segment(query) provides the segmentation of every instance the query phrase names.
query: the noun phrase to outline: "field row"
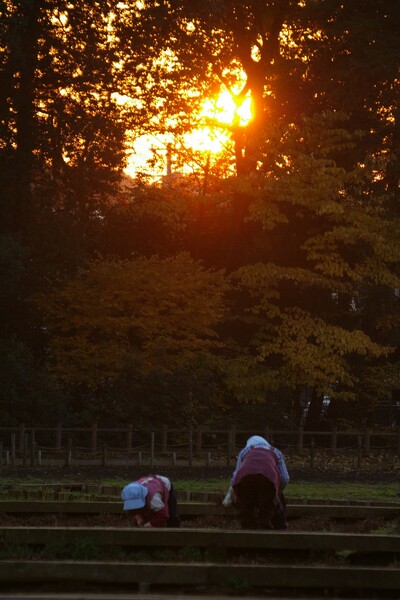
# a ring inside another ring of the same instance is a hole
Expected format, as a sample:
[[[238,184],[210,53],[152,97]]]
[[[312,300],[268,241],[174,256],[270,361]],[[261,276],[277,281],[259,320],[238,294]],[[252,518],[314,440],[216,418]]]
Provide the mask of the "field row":
[[[129,527],[122,528],[102,527],[0,527],[0,544],[7,545],[11,544],[42,545],[58,543],[72,544],[84,539],[91,539],[96,545],[105,546],[139,548],[200,548],[212,554],[217,551],[220,557],[222,550],[229,553],[245,550],[301,551],[306,554],[321,551],[371,553],[386,553],[397,555],[400,551],[400,535],[366,534],[341,534],[326,532],[256,531],[245,530],[199,529],[153,529]]]
[[[353,593],[380,593],[388,599],[400,589],[400,570],[398,564],[400,549],[400,536],[312,533],[171,529],[159,530],[151,529],[4,527],[0,529],[0,544],[4,557],[7,551],[11,559],[0,560],[0,585],[23,586],[63,586],[63,591],[70,585],[93,585],[99,590],[105,585],[111,585],[115,591],[132,590],[132,585],[152,591],[178,589],[181,593],[205,588],[208,593],[214,591],[243,593],[265,591],[281,594],[290,590],[307,597],[309,591],[333,592],[337,595]],[[27,547],[32,548],[29,560],[24,560],[18,552]],[[112,548],[112,557],[106,556]],[[95,549],[99,555],[92,556]]]
[[[57,594],[79,591],[92,591],[91,600],[101,599],[101,594],[112,590],[114,596],[143,592],[155,594],[162,600],[165,594],[186,597],[194,594],[218,597],[231,594],[242,596],[316,598],[316,594],[338,598],[397,598],[400,587],[400,535],[379,533],[334,533],[326,531],[295,531],[290,522],[288,531],[246,531],[233,528],[235,510],[215,503],[193,502],[180,502],[179,510],[184,526],[177,529],[143,529],[130,527],[127,513],[122,510],[122,502],[100,501],[83,502],[2,500],[0,504],[1,523],[8,525],[0,528],[0,600],[2,589],[22,592],[27,589],[43,599],[43,590]],[[394,531],[399,531],[400,507],[381,505],[288,504],[289,521],[305,518],[348,522],[350,528],[356,520],[376,520],[394,525]],[[210,522],[210,516],[222,526],[199,528],[198,522]],[[70,520],[76,524],[72,527],[64,525]],[[40,526],[33,526],[35,514]],[[92,519],[96,526],[88,526]]]
[[[0,504],[0,513],[16,514],[14,513],[33,514],[43,513],[52,514],[110,515],[125,514],[122,508],[122,502],[110,502],[93,501],[89,502],[73,501],[23,501],[19,500],[7,501],[2,500]],[[307,517],[315,517],[347,520],[373,518],[395,519],[400,517],[400,505],[381,505],[373,506],[353,504],[287,504],[288,519]],[[236,510],[231,507],[227,508],[219,504],[188,502],[181,502],[178,507],[180,516],[185,518],[208,517],[212,516],[229,518],[236,516]]]
[[[80,500],[119,501],[122,487],[115,485],[102,485],[90,483],[25,483],[23,484],[5,484],[0,487],[0,499],[47,500]],[[374,500],[324,499],[311,499],[290,497],[286,499],[287,503],[297,505],[304,504],[345,505],[398,507],[400,510],[400,502],[387,500],[383,501]],[[177,489],[176,493],[178,502],[199,502],[220,504],[224,496],[222,492],[214,492],[183,490]]]

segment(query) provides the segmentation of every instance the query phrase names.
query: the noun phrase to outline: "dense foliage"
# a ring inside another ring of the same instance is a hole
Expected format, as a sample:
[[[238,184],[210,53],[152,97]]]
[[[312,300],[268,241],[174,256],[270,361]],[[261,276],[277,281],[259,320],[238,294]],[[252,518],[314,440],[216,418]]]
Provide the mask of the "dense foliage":
[[[39,423],[47,420],[151,423],[210,424],[244,421],[255,427],[259,425],[320,427],[341,419],[354,426],[375,424],[379,404],[393,404],[400,387],[400,248],[399,229],[400,137],[399,6],[391,0],[255,0],[117,1],[3,0],[0,4],[0,228],[2,403],[5,421]],[[253,120],[222,125],[231,140],[220,154],[184,152],[184,134],[205,123],[199,107],[222,89],[229,92],[238,107],[246,96],[252,100]],[[147,180],[127,178],[124,172],[131,143],[148,133],[170,136],[179,168],[189,161],[192,173]]]

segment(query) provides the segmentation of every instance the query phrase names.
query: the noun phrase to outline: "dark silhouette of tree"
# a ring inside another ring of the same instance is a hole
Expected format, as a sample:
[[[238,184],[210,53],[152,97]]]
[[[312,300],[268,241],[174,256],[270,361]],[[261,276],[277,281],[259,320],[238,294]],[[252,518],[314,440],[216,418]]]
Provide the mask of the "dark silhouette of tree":
[[[126,273],[145,256],[157,268],[183,250],[204,263],[204,269],[226,268],[228,292],[220,303],[228,309],[214,331],[221,343],[208,353],[211,380],[221,387],[221,396],[249,404],[256,399],[274,406],[281,389],[297,398],[296,413],[304,387],[308,386],[317,406],[324,394],[331,395],[330,413],[335,416],[351,400],[354,420],[370,411],[378,398],[387,398],[397,383],[399,336],[399,164],[399,6],[391,0],[356,0],[346,3],[335,0],[160,0],[126,1],[6,0],[0,4],[0,260],[4,284],[1,299],[3,338],[12,340],[38,389],[42,386],[33,374],[31,358],[43,367],[55,338],[49,341],[49,319],[29,300],[39,292],[53,299],[53,323],[59,320],[56,278],[62,275],[67,290],[73,281],[87,281],[94,256],[100,269],[123,260]],[[198,111],[205,99],[227,88],[238,106],[249,95],[253,102],[253,119],[245,126],[236,119],[225,127],[231,134],[237,176],[212,167],[206,156],[199,164],[200,184],[183,175],[179,186],[146,185],[135,180],[127,191],[119,186],[128,142],[146,132],[180,137],[201,122]],[[103,386],[104,397],[148,377],[137,361],[131,370],[113,369],[115,357],[105,353],[104,370],[114,376],[112,390]],[[187,393],[189,360],[167,376],[172,389],[178,379]],[[67,354],[68,335],[59,335],[60,364]],[[142,288],[151,293],[154,277],[147,272]],[[100,280],[96,283],[100,297],[106,293],[110,281]],[[92,336],[103,320],[100,313],[89,328]],[[77,314],[85,305],[81,295],[73,299]],[[28,386],[20,385],[18,394],[23,397]],[[141,344],[133,339],[132,347],[136,352]],[[160,373],[160,364],[152,364],[155,373]],[[85,358],[93,358],[88,345]]]

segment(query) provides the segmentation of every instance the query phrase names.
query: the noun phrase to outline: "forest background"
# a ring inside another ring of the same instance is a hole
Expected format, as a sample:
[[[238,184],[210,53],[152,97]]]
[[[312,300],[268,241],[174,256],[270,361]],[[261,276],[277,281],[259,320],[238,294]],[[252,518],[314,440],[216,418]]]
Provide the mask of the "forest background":
[[[350,427],[376,424],[376,407],[399,399],[400,283],[399,189],[400,173],[400,5],[392,0],[180,0],[97,0],[88,4],[72,0],[1,0],[0,5],[0,259],[1,286],[0,395],[3,425],[48,423],[153,426],[164,424],[176,426],[246,423],[246,429],[257,426],[323,428],[333,423]],[[150,166],[128,178],[126,169],[133,148],[148,135],[160,135],[167,145],[165,176],[154,176],[163,157],[155,151]],[[224,90],[237,107],[229,124],[202,112],[205,104]],[[185,135],[201,130],[226,137],[219,151],[187,147]],[[253,114],[247,122],[240,120],[239,109],[249,99]]]

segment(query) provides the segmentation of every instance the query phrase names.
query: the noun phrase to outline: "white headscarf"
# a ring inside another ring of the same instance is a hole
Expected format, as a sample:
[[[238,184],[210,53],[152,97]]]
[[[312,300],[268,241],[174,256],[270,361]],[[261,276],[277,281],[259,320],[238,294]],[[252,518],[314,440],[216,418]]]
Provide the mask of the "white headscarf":
[[[254,435],[256,436],[252,436],[247,440],[246,444],[246,448],[255,447],[263,447],[269,449],[273,448],[272,447],[267,440],[260,436]]]

